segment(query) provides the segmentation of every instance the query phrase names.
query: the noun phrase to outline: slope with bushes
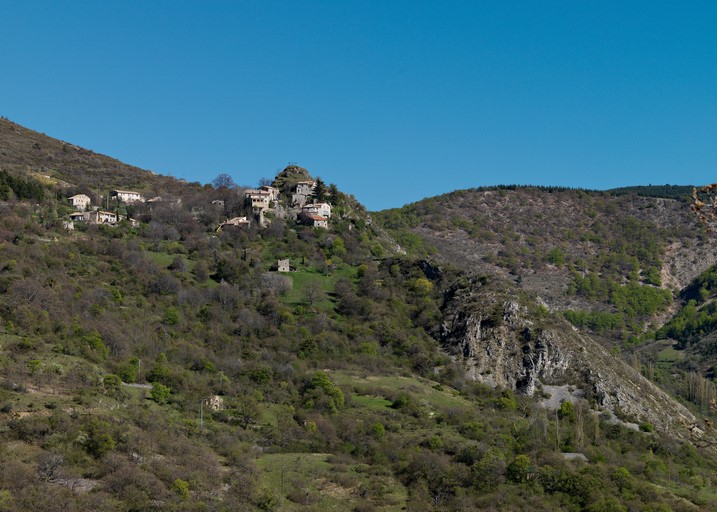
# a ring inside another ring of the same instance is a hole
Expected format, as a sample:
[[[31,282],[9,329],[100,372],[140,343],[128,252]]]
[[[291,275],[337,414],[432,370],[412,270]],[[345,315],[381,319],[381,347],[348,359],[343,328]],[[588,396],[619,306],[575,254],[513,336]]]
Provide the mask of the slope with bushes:
[[[0,445],[0,510],[324,510],[328,509],[379,510],[695,510],[715,508],[715,455],[646,424],[636,432],[603,411],[588,397],[544,407],[552,398],[547,387],[533,398],[472,382],[438,342],[445,293],[465,272],[459,268],[396,252],[390,239],[349,200],[327,230],[317,230],[276,218],[266,227],[216,234],[217,223],[227,216],[242,214],[246,208],[237,191],[199,187],[177,188],[182,204],[135,207],[139,225],[88,226],[65,232],[62,223],[69,211],[57,186],[44,183],[45,196],[27,200],[14,193],[0,204]],[[289,258],[297,271],[281,275],[271,270],[278,259]],[[216,198],[224,198],[224,210],[211,209]],[[558,320],[536,310],[547,322]]]

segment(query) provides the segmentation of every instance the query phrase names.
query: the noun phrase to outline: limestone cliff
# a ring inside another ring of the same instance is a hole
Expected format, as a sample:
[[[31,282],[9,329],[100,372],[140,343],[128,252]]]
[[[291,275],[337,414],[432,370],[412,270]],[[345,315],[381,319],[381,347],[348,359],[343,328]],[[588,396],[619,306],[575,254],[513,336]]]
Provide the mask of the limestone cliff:
[[[468,378],[494,386],[508,388],[531,396],[542,386],[567,386],[606,412],[641,423],[650,423],[660,430],[707,445],[712,445],[712,434],[705,432],[693,414],[673,398],[634,369],[613,355],[594,339],[579,332],[564,320],[551,314],[536,301],[489,282],[486,278],[474,277],[454,285],[446,294],[440,335],[445,350],[463,367]]]

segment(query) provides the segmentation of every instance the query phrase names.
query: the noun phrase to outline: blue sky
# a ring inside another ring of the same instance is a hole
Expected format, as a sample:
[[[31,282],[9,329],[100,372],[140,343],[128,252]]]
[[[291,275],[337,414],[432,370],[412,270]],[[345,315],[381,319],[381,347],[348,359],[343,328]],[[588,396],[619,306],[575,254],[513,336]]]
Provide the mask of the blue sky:
[[[0,1],[2,44],[0,51],[0,114],[28,127],[160,173],[206,183],[222,172],[232,175],[237,183],[253,185],[262,177],[271,177],[288,163],[297,163],[355,196],[373,210],[397,206],[451,190],[503,183],[558,185],[601,189],[634,184],[700,184],[717,181],[717,2],[473,1],[151,1]]]

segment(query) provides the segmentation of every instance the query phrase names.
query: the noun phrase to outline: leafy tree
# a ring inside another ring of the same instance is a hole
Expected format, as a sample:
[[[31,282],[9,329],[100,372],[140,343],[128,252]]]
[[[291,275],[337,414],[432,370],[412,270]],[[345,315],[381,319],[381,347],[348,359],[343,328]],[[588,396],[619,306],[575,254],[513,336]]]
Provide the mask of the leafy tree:
[[[92,419],[86,424],[86,435],[83,444],[88,453],[96,458],[100,458],[115,448],[116,443],[110,432],[109,423],[101,420]]]
[[[158,382],[152,384],[152,388],[150,391],[150,399],[156,402],[161,405],[166,404],[168,400],[171,395],[171,388],[162,384]]]
[[[237,401],[234,412],[242,428],[247,429],[258,422],[261,417],[261,409],[257,401],[249,396],[242,396]]]
[[[510,480],[514,482],[525,482],[527,479],[530,466],[530,460],[528,456],[522,454],[516,456],[507,468],[507,475]]]
[[[328,399],[326,404],[328,411],[326,412],[335,413],[344,408],[345,400],[343,392],[332,382],[327,374],[321,370],[312,375],[311,379],[307,387],[307,391],[321,391]],[[318,405],[321,400],[321,395],[311,394],[310,402],[314,405]]]

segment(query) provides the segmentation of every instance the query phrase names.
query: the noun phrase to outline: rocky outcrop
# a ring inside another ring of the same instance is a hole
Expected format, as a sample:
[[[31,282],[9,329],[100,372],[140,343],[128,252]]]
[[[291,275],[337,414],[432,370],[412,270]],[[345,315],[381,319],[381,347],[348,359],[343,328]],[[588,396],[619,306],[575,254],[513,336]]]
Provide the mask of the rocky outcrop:
[[[534,328],[531,322],[524,319],[526,311],[516,301],[507,300],[502,302],[497,300],[484,302],[479,310],[473,308],[454,310],[446,314],[440,331],[445,348],[466,366],[466,375],[471,379],[491,385],[515,389],[522,393],[533,395],[538,381],[551,382],[560,378],[570,365],[570,354],[560,348],[553,332]]]
[[[580,390],[579,395],[614,415],[641,423],[649,423],[661,431],[709,445],[713,443],[710,434],[704,432],[693,414],[660,388],[645,378],[637,371],[613,355],[594,339],[582,334],[561,318],[554,316],[536,302],[511,292],[509,288],[500,289],[483,278],[472,278],[460,282],[447,292],[443,308],[444,315],[440,333],[444,349],[461,365],[469,379],[531,395],[542,385],[567,386]]]

